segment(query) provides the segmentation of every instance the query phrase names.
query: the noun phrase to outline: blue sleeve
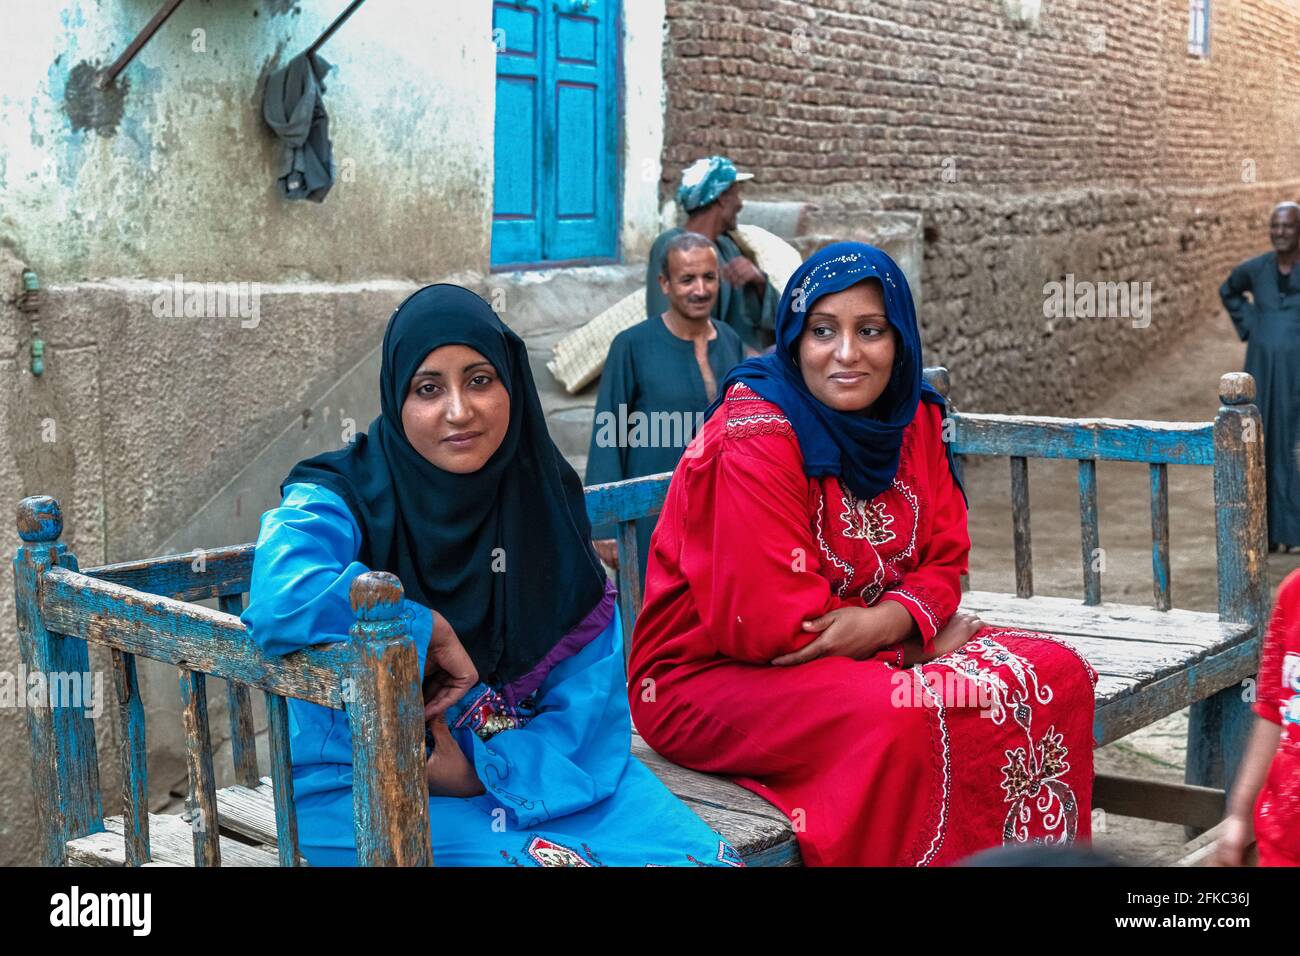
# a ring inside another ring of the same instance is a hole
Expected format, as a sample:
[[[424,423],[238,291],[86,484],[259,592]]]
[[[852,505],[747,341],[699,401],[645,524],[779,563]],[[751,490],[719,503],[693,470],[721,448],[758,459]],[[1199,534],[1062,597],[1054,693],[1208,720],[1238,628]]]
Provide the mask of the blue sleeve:
[[[470,758],[490,800],[506,810],[515,828],[525,828],[584,809],[610,796],[618,786],[630,759],[631,725],[624,679],[621,625],[617,607],[610,625],[579,652],[554,668],[538,690],[538,713],[523,727],[502,731],[485,741],[468,729],[454,731],[463,749],[470,749]]]
[[[360,531],[348,507],[335,493],[317,485],[301,483],[288,486],[282,504],[263,515],[254,557],[248,604],[241,617],[253,641],[267,654],[282,655],[310,646],[351,640],[348,632],[355,619],[348,594],[354,578],[370,569],[356,561],[361,542]],[[432,610],[408,599],[404,602],[419,661],[419,672],[423,674],[433,623]]]

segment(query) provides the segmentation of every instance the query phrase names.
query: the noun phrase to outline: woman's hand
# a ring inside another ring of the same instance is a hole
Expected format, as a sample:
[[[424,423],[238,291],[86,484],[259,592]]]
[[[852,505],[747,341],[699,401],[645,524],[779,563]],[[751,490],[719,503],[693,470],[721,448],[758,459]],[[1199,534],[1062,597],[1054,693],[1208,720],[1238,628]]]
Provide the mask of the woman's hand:
[[[858,660],[866,660],[882,648],[906,639],[913,631],[915,624],[909,612],[895,601],[886,601],[872,607],[862,608],[852,606],[838,608],[803,624],[805,632],[821,632],[816,639],[798,651],[778,657],[771,662],[775,667],[800,664],[825,656],[843,656]]]
[[[593,546],[598,556],[603,563],[616,571],[619,566],[617,542],[615,538],[593,540]]]
[[[478,682],[478,673],[472,661],[446,618],[434,611],[434,624],[427,654],[423,686],[425,721],[442,714]]]
[[[984,623],[975,613],[958,609],[952,616],[947,623],[935,636],[931,644],[931,650],[926,656],[927,661],[947,654],[958,649],[974,637],[974,635],[984,627]]]
[[[444,717],[440,715],[427,722],[435,740],[434,750],[426,763],[426,778],[430,796],[470,797],[481,795],[485,790],[472,765],[451,735]]]
[[[1253,821],[1239,814],[1231,814],[1225,818],[1223,831],[1216,843],[1213,855],[1213,866],[1232,867],[1245,866],[1245,852],[1247,847],[1253,840]]]

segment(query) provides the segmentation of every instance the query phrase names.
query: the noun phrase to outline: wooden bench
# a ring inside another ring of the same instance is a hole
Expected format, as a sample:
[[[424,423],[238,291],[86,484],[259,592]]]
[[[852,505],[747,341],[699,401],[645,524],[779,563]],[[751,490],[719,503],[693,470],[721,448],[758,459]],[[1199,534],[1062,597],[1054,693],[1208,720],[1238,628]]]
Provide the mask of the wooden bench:
[[[359,862],[365,865],[418,865],[431,863],[417,656],[399,609],[402,586],[391,574],[367,573],[355,580],[351,594],[357,617],[349,641],[272,658],[253,645],[238,618],[251,573],[252,544],[80,570],[60,540],[62,520],[55,500],[36,496],[18,505],[21,546],[14,561],[21,660],[29,673],[80,674],[89,671],[88,643],[111,648],[123,785],[121,814],[105,819],[92,720],[77,700],[27,708],[42,860],[46,865],[301,865],[292,796],[286,697],[346,710],[354,742],[354,808]],[[1256,671],[1259,640],[1267,615],[1262,436],[1251,377],[1236,373],[1222,378],[1220,412],[1213,423],[1167,423],[951,413],[950,438],[958,455],[1005,455],[1011,459],[1017,594],[966,591],[963,603],[991,623],[1048,631],[1076,644],[1099,671],[1095,736],[1100,746],[1190,704],[1187,787],[1099,776],[1093,805],[1127,814],[1209,828],[1222,814],[1224,785],[1234,772],[1249,724],[1249,710],[1237,685]],[[1150,463],[1154,585],[1154,608],[1103,603],[1092,557],[1097,544],[1096,463],[1099,459]],[[1084,602],[1033,596],[1027,472],[1029,457],[1078,459],[1084,569]],[[1170,608],[1166,467],[1171,463],[1214,467],[1220,613],[1200,613]],[[632,749],[681,798],[731,842],[750,865],[798,865],[798,847],[788,820],[767,802],[720,777],[689,771],[667,762],[634,736]],[[178,666],[189,777],[186,814],[171,817],[147,812],[146,736],[135,666],[137,655]],[[591,522],[619,525],[620,607],[628,636],[641,605],[634,520],[661,511],[670,475],[660,475],[586,489]],[[207,673],[227,680],[235,786],[216,788],[205,687]],[[258,774],[250,694],[264,693],[269,721],[270,776]],[[930,369],[926,378],[947,393],[947,371]],[[219,611],[190,602],[216,598]]]

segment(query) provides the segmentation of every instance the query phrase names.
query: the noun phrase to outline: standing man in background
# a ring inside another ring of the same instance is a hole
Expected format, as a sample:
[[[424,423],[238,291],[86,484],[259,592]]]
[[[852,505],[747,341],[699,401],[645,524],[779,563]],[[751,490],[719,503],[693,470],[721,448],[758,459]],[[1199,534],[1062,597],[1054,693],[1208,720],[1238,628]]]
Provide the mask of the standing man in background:
[[[703,235],[678,230],[666,243],[656,287],[666,304],[664,310],[621,332],[612,343],[601,378],[584,484],[592,485],[672,471],[717,393],[718,384],[744,356],[741,340],[728,325],[712,320],[721,282],[716,245]],[[594,547],[609,567],[618,567],[614,527],[593,528]],[[651,534],[658,518],[652,516],[636,521],[640,578],[644,580]]]
[[[676,201],[687,215],[685,226],[671,229],[660,235],[650,250],[646,279],[647,314],[654,318],[668,310],[668,298],[659,285],[668,243],[684,232],[698,233],[712,241],[717,248],[721,282],[712,317],[734,330],[751,354],[763,351],[774,342],[775,314],[779,293],[758,266],[744,255],[734,241],[724,233],[736,229],[738,213],[744,205],[740,193],[742,182],[753,178],[753,174],[739,172],[730,159],[721,155],[697,160],[684,170]]]
[[[1300,551],[1300,274],[1294,268],[1300,256],[1300,205],[1286,201],[1273,208],[1270,220],[1270,238],[1274,250],[1237,265],[1219,291],[1239,338],[1247,343],[1245,371],[1254,376],[1264,431],[1268,506],[1268,537],[1270,551]]]

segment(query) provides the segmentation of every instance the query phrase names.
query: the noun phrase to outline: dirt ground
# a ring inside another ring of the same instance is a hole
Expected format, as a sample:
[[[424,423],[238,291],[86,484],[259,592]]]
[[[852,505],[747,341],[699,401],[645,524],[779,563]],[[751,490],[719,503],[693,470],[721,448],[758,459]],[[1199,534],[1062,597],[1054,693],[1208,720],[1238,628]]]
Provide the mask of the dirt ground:
[[[1119,381],[1087,407],[1061,414],[1161,420],[1212,421],[1219,405],[1217,387],[1221,374],[1241,370],[1245,350],[1224,316],[1187,335],[1172,351],[1152,357],[1145,379]],[[1102,579],[1103,600],[1146,605],[1153,600],[1148,473],[1146,464],[1101,462],[1097,465],[1100,537],[1106,563]],[[1076,464],[1072,461],[1030,461],[1031,539],[1035,593],[1081,598],[1083,586]],[[1171,596],[1175,607],[1214,612],[1217,606],[1212,470],[1204,467],[1169,466]],[[1014,591],[1009,466],[1006,459],[967,460],[965,475],[970,502],[971,587],[979,590]],[[1096,751],[1096,771],[1183,782],[1188,712],[1184,710]],[[1183,827],[1096,812],[1094,816],[1094,846],[1128,864],[1166,865],[1179,857],[1185,840]],[[1300,555],[1269,555],[1269,576],[1273,593],[1286,573],[1300,566]],[[956,406],[965,411],[1003,411],[963,406],[959,374],[953,373],[953,397]]]

